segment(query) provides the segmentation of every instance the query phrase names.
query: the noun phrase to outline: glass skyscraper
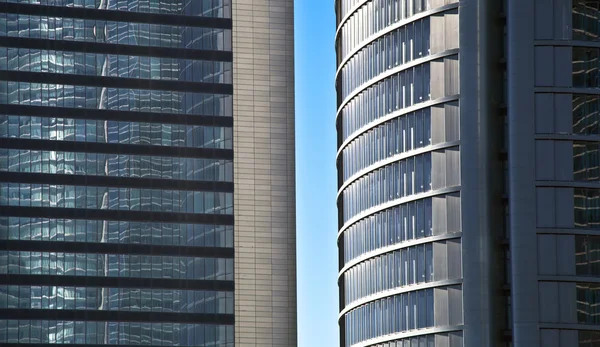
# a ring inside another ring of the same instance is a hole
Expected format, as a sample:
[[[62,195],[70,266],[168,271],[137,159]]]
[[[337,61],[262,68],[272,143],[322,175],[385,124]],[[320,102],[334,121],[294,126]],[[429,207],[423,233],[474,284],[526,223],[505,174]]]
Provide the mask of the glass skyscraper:
[[[270,284],[270,279],[256,279],[256,274],[240,268],[236,263],[237,225],[244,231],[245,225],[234,212],[234,165],[234,134],[238,118],[234,113],[234,95],[234,14],[240,5],[230,0],[0,0],[0,345],[45,344],[188,346],[229,347],[244,341],[244,328],[236,328],[236,301],[248,297],[242,289],[236,289],[236,277],[253,278],[260,284]],[[289,325],[295,324],[295,282],[290,282],[289,304]],[[246,178],[247,168],[238,167],[235,177]],[[286,225],[286,232],[293,237],[294,229]],[[284,68],[294,71],[291,61]],[[293,182],[284,188],[293,191]]]
[[[583,0],[337,0],[336,5],[338,172],[340,329],[341,347],[591,347],[600,345],[598,310],[600,302],[600,232],[599,111],[600,2]]]
[[[458,2],[437,5],[425,0],[394,0],[350,1],[338,0],[336,6],[338,27],[336,41],[338,70],[337,74],[338,182],[340,273],[340,321],[342,346],[436,346],[445,341],[454,347],[462,343],[462,292],[460,198],[459,86],[458,79],[443,79],[449,75],[458,76]],[[434,314],[441,310],[446,312],[445,318]],[[438,30],[445,30],[440,40]]]

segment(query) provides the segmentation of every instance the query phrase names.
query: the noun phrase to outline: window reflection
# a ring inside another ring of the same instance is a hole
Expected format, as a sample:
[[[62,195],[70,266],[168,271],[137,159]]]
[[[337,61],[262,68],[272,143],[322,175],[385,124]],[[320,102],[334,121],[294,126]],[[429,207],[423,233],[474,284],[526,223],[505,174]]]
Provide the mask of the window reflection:
[[[578,323],[583,324],[593,324],[595,325],[600,324],[600,284],[577,283],[576,287],[577,289],[577,315]]]
[[[430,51],[430,28],[429,17],[426,17],[390,32],[371,43],[352,56],[352,58],[345,63],[340,74],[342,99],[344,99],[357,88],[382,73],[392,68],[429,55]],[[342,62],[338,60],[338,65]]]
[[[345,263],[361,255],[380,248],[411,240],[432,236],[432,199],[428,198],[404,204],[379,212],[361,220],[351,226],[343,232],[344,254]]]
[[[67,287],[59,286],[36,286],[0,285],[0,309],[45,309],[68,310],[93,310],[163,312],[192,313],[233,314],[233,292],[192,290],[175,290],[128,288]]]
[[[130,144],[141,145],[183,147],[229,149],[233,149],[233,131],[231,127],[185,125],[181,124],[157,123],[80,119],[9,115],[0,114],[0,137],[65,141]]]
[[[410,113],[390,120],[362,134],[354,139],[344,148],[342,153],[343,167],[343,180],[346,180],[361,170],[377,162],[398,154],[425,147],[431,144],[431,108],[425,108],[425,109]]]
[[[430,91],[430,64],[427,63],[407,69],[388,77],[384,80],[362,91],[351,99],[343,108],[341,114],[343,140],[347,138],[362,127],[375,120],[381,118],[398,110],[406,108],[430,100],[431,96]],[[341,97],[338,101],[338,106],[342,102]]]
[[[347,305],[357,300],[368,296],[377,293],[406,286],[430,282],[434,280],[433,268],[433,244],[429,243],[390,252],[376,257],[360,263],[344,272],[344,292],[345,304]],[[444,280],[449,278],[442,278],[438,276],[435,280]]]
[[[372,35],[384,29],[394,23],[430,9],[430,5],[429,1],[423,0],[373,0],[364,3],[343,25],[336,43],[336,48],[338,63],[354,49]],[[344,8],[341,12],[342,16],[337,16],[338,23],[354,6],[351,2],[338,0]]]
[[[599,134],[599,123],[600,95],[593,95],[573,94],[573,134],[590,135],[595,135]]]
[[[143,255],[82,253],[44,252],[10,251],[0,251],[0,274],[76,276],[143,278],[222,280],[233,281],[233,259]]]
[[[115,0],[108,2],[99,2],[95,0],[0,0],[0,2],[8,2],[34,4],[38,4],[48,6],[66,6],[81,7],[90,9],[111,10],[150,13],[199,16],[206,17],[231,18],[231,0],[220,0],[196,1],[192,0],[170,1],[165,0],[148,2],[144,1],[119,0]]]
[[[573,141],[573,151],[574,179],[577,181],[600,181],[600,160],[598,142],[591,142]]]
[[[0,172],[22,172],[115,177],[148,178],[183,180],[233,182],[233,162],[229,160],[172,157],[146,156],[118,154],[88,153],[7,149],[0,149]]]
[[[232,62],[209,61],[155,57],[89,53],[83,52],[72,52],[23,48],[10,48],[0,47],[0,70],[38,72],[93,76],[103,76],[140,79],[177,80],[210,83],[232,83]]]
[[[11,104],[35,106],[99,109],[123,111],[183,114],[214,116],[231,116],[232,108],[232,96],[228,95],[158,90],[113,88],[90,86],[80,86],[56,84],[9,81],[0,81],[0,104]]]
[[[127,244],[142,244],[211,247],[233,247],[233,225],[188,224],[148,222],[97,220],[14,217],[0,217],[0,240],[20,240],[64,242],[89,242]]]
[[[575,236],[576,252],[576,272],[578,276],[591,276],[595,277],[600,276],[600,236],[592,236],[589,235],[585,236]]]
[[[373,345],[373,347],[410,347],[414,346],[419,347],[435,347],[435,339],[436,335],[426,335],[424,336],[420,336],[389,342]],[[444,334],[437,334],[445,337]],[[451,345],[450,347],[456,347]]]
[[[600,32],[599,24],[600,20],[600,4],[598,1],[582,0],[573,0],[573,15],[572,19],[573,23],[573,40],[582,40],[591,41],[598,40]]]
[[[599,58],[600,49],[583,47],[573,47],[573,86],[581,88],[596,88],[600,87],[599,74],[598,76]]]
[[[429,191],[431,190],[431,153],[425,153],[396,162],[371,172],[352,183],[344,189],[342,194],[343,204],[344,222],[346,222],[358,214],[371,208],[400,198]]]
[[[598,228],[600,225],[600,190],[596,189],[574,189],[574,219],[576,228]]]
[[[116,322],[68,321],[26,320],[0,320],[0,343],[43,344],[84,344],[137,345],[172,346],[186,346],[201,347],[208,346],[233,347],[234,343],[233,325],[194,324],[174,323]]]
[[[58,17],[0,13],[0,36],[57,40],[91,42],[154,47],[181,48],[204,50],[210,50],[231,51],[231,29],[224,29],[141,23]]]
[[[578,332],[578,340],[579,342],[578,347],[595,347],[599,345],[600,345],[600,332],[598,331],[597,331],[582,330]]]
[[[81,186],[36,184],[0,183],[0,206],[48,207],[55,208],[66,208],[143,211],[218,214],[233,214],[233,193],[146,189]]]
[[[389,334],[417,329],[429,328],[434,326],[433,298],[433,289],[426,289],[426,290],[404,293],[368,303],[349,312],[344,316],[346,337],[346,346],[348,347],[363,341]]]

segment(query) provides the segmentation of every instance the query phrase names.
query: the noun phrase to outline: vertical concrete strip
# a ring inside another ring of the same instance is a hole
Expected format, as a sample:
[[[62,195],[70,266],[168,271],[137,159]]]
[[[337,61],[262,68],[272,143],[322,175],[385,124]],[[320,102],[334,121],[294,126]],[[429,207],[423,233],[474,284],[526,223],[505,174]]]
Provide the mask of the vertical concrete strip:
[[[233,0],[234,127],[235,237],[235,343],[237,347],[296,346],[296,271],[295,194],[294,57],[293,0]]]

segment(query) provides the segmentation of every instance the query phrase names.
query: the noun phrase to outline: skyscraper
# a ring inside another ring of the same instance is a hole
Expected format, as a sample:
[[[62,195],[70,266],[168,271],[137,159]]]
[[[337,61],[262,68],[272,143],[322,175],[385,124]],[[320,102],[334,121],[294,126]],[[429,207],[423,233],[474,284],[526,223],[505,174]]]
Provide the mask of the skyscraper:
[[[4,0],[0,2],[0,346],[64,344],[95,345],[210,346],[292,346],[296,344],[294,138],[293,77],[293,1],[279,0],[257,3],[241,0]]]
[[[600,340],[597,314],[600,271],[596,266],[600,235],[598,212],[600,192],[598,145],[600,4],[596,1],[578,0],[394,0],[336,1],[338,171],[340,327],[342,346],[546,347],[597,346]]]

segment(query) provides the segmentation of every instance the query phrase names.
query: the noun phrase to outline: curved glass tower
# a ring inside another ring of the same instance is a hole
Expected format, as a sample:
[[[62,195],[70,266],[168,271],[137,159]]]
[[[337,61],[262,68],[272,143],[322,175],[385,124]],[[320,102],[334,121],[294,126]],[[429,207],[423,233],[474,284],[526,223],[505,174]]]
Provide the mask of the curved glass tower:
[[[336,41],[337,63],[336,85],[337,91],[338,168],[339,254],[340,325],[342,346],[420,346],[490,346],[502,335],[505,305],[501,302],[503,266],[501,244],[503,232],[502,184],[486,186],[485,179],[503,181],[500,173],[501,133],[492,131],[502,127],[500,111],[502,99],[502,26],[491,27],[501,11],[501,1],[415,0],[338,0],[336,4],[337,26]],[[488,280],[490,271],[501,273],[498,279]],[[494,40],[500,49],[483,47]]]
[[[428,1],[377,0],[373,1],[337,1],[338,24],[336,45],[338,68],[337,75],[338,115],[339,229],[341,315],[342,338],[345,346],[390,345],[402,340],[420,346],[433,346],[436,339],[448,339],[451,347],[462,344],[462,313],[461,258],[459,122],[458,45],[458,3],[445,4]],[[446,311],[445,318],[434,313]]]
[[[600,6],[598,1],[492,0],[395,0],[337,1],[337,16],[338,166],[340,327],[342,346],[429,347],[588,347],[599,345],[600,268],[598,264],[600,245],[599,127],[600,91]]]

